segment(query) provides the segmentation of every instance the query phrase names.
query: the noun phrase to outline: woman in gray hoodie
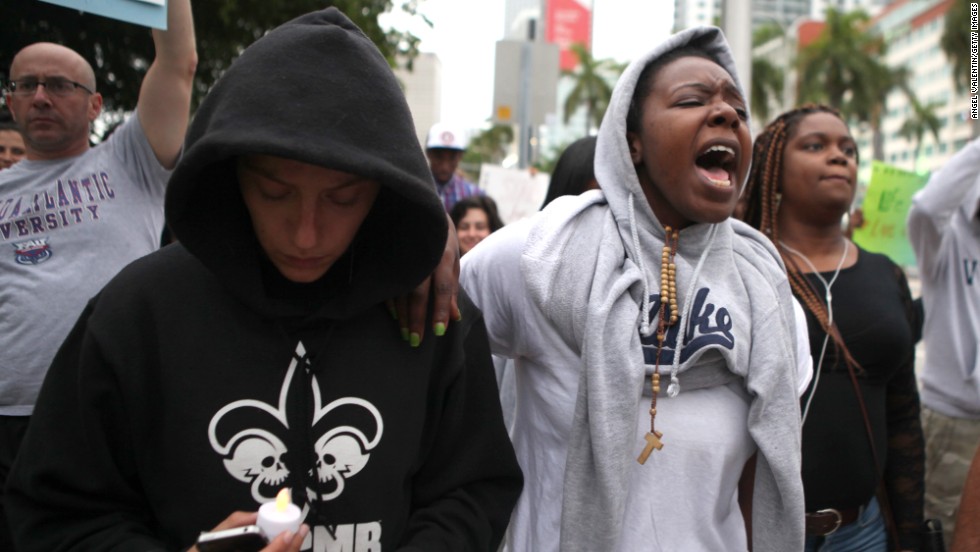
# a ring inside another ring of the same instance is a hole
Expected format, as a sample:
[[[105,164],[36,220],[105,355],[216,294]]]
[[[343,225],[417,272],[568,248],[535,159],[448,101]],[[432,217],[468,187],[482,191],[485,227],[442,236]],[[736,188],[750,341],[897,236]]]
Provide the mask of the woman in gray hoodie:
[[[632,63],[619,79],[599,134],[595,165],[600,190],[556,200],[536,216],[498,230],[462,260],[461,283],[484,313],[494,353],[516,358],[517,408],[512,438],[527,481],[505,541],[512,550],[694,551],[745,550],[782,552],[803,549],[803,496],[800,478],[800,427],[796,372],[800,356],[796,348],[793,300],[778,253],[766,237],[730,217],[748,171],[752,152],[746,103],[727,43],[719,29],[704,27],[678,33]],[[751,523],[739,507],[740,499],[750,507]]]

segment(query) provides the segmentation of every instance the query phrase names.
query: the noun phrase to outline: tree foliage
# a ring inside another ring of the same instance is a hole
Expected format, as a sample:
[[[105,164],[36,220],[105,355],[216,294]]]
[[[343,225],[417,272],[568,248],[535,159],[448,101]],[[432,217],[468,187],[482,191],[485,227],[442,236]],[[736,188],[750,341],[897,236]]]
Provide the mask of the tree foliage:
[[[951,63],[953,82],[954,87],[965,94],[969,89],[971,65],[970,31],[966,22],[970,20],[970,14],[967,0],[955,0],[950,6],[945,16],[944,30],[940,40],[940,46]],[[980,121],[974,120],[971,124],[971,136],[975,137],[980,136]]]
[[[4,78],[15,53],[28,44],[40,41],[56,42],[76,50],[94,66],[99,90],[103,94],[107,111],[130,110],[135,106],[142,78],[154,55],[150,31],[146,28],[33,0],[4,0],[2,12],[3,30],[0,34],[0,72]],[[194,106],[244,48],[269,30],[297,16],[326,7],[324,0],[291,0],[287,2],[270,2],[262,0],[195,0],[192,5],[195,22],[199,62],[195,85]],[[345,13],[376,44],[393,67],[397,60],[408,66],[418,53],[419,38],[408,32],[381,29],[377,17],[396,8],[393,0],[334,0],[331,4]],[[403,0],[399,8],[431,25],[417,10],[420,0]],[[282,101],[281,97],[269,101]]]
[[[941,126],[937,111],[943,104],[934,101],[924,105],[913,95],[909,95],[909,99],[912,112],[906,119],[898,132],[899,135],[915,143],[913,159],[917,169],[918,158],[924,136],[927,131],[932,134],[937,144],[940,140],[940,130]]]
[[[750,100],[751,104],[750,110],[763,127],[769,121],[771,97],[782,100],[784,81],[784,71],[763,57],[752,57],[752,73]]]
[[[943,33],[940,39],[940,45],[946,55],[952,63],[953,78],[955,86],[965,92],[968,86],[970,78],[970,60],[971,56],[969,31],[967,23],[971,19],[967,0],[955,0],[950,6],[945,16],[945,24]]]
[[[592,57],[591,52],[581,43],[571,45],[571,49],[579,59],[575,70],[563,72],[563,76],[573,78],[573,87],[565,101],[563,108],[564,115],[563,119],[566,124],[573,114],[581,108],[586,109],[586,135],[599,126],[607,108],[612,94],[612,85],[622,72],[626,66],[609,59],[598,60]]]
[[[752,46],[756,47],[776,38],[783,37],[784,35],[784,30],[781,25],[773,21],[768,21],[761,24],[753,30],[752,37]]]
[[[883,146],[880,128],[887,94],[895,88],[904,88],[908,73],[907,68],[892,69],[883,62],[886,51],[885,41],[882,36],[868,32],[869,16],[862,11],[843,12],[830,8],[826,12],[826,25],[818,38],[801,51],[797,61],[800,77],[797,93],[798,103],[813,102],[826,103],[840,110],[845,119],[869,123],[873,133],[873,159],[883,159]]]
[[[798,103],[813,102],[825,102],[840,110],[846,117],[859,116],[868,112],[868,106],[861,103],[877,95],[876,78],[881,75],[879,60],[884,56],[884,38],[865,32],[870,17],[862,11],[841,12],[831,8],[826,11],[826,25],[817,39],[802,50],[799,55],[800,85],[798,89]]]
[[[514,142],[515,136],[514,128],[509,125],[495,124],[472,138],[464,155],[463,162],[471,166],[485,163],[500,164],[506,156],[510,145]]]

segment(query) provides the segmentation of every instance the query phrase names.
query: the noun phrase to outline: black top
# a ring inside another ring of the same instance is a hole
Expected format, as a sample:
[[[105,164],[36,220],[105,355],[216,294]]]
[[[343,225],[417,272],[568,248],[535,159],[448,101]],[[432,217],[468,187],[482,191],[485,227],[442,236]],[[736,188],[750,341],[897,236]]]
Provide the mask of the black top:
[[[889,501],[899,529],[903,549],[918,549],[917,535],[922,521],[923,495],[924,445],[920,422],[919,399],[914,370],[914,317],[911,297],[906,279],[900,268],[883,255],[860,250],[857,264],[842,270],[832,288],[833,318],[851,354],[860,365],[857,377],[868,413],[878,456],[883,466]],[[843,356],[837,354],[832,338],[828,343],[814,397],[803,430],[803,479],[808,513],[825,508],[846,509],[864,505],[874,496],[879,483],[865,424]],[[813,315],[806,311],[811,351],[816,368],[826,335]],[[815,275],[809,273],[808,278],[820,297],[825,294],[823,285]],[[812,383],[802,400],[804,407],[813,390]],[[829,283],[833,272],[821,274]]]

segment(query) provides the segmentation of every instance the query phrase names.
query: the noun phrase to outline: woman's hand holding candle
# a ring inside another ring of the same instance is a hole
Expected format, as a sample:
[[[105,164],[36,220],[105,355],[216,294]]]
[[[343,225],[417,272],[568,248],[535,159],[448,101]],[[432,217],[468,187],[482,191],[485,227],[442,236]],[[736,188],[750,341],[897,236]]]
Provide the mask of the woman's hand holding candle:
[[[267,538],[272,541],[281,533],[287,531],[294,535],[299,531],[302,520],[302,512],[299,507],[292,503],[288,487],[279,492],[275,501],[264,504],[259,508],[257,524],[264,532]]]

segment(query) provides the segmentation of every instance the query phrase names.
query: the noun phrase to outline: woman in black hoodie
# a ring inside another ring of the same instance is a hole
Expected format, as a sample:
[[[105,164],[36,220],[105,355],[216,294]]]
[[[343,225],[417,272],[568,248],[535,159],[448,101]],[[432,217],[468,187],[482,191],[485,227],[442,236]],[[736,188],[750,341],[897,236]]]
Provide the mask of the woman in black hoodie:
[[[292,539],[291,548],[319,550],[495,550],[521,488],[521,475],[503,426],[484,325],[479,313],[461,292],[462,318],[439,339],[406,348],[383,300],[412,290],[432,272],[444,250],[448,222],[437,196],[402,93],[385,60],[358,28],[333,8],[291,20],[250,46],[216,85],[195,116],[183,156],[170,181],[166,204],[168,224],[180,242],[129,265],[89,304],[52,365],[19,458],[9,478],[8,505],[18,550],[172,550],[192,545],[202,529],[250,522],[257,507],[288,486],[310,530]],[[287,550],[286,542],[275,541],[274,550]]]

